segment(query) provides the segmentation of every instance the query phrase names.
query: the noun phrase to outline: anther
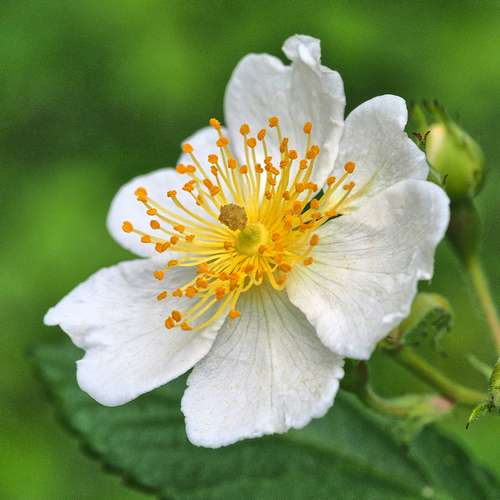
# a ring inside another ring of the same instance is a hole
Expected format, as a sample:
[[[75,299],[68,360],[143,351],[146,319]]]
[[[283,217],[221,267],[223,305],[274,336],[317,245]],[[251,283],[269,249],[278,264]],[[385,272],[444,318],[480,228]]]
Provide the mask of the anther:
[[[175,323],[173,319],[170,317],[168,317],[165,321],[165,326],[167,329],[171,329],[175,327]]]
[[[345,172],[349,173],[350,174],[354,172],[356,166],[354,162],[350,161],[346,163],[344,167]]]
[[[124,221],[122,225],[122,230],[127,233],[131,233],[133,230],[134,229],[132,224],[128,221]]]
[[[279,125],[279,121],[278,117],[274,116],[273,116],[269,118],[268,123],[271,128],[273,128]]]
[[[292,266],[289,264],[285,262],[279,264],[279,269],[283,272],[287,273],[291,271],[292,270]]]
[[[163,280],[165,274],[164,271],[155,271],[153,274],[156,279],[160,281]]]
[[[148,235],[143,235],[142,237],[141,235],[141,240],[139,240],[143,243],[151,243],[152,241],[151,237]]]
[[[263,141],[265,137],[266,133],[266,129],[262,129],[258,132],[257,137],[259,141]]]
[[[163,291],[159,293],[156,298],[157,298],[158,301],[160,301],[166,298],[168,294],[168,292],[167,291]]]
[[[186,322],[182,322],[180,326],[183,331],[188,331],[192,330],[192,327]]]
[[[303,130],[305,134],[310,134],[312,130],[312,123],[310,122],[306,122],[304,125]]]
[[[182,318],[182,314],[178,311],[177,310],[173,310],[171,313],[171,317],[177,322],[180,322]]]
[[[318,235],[317,234],[313,234],[309,242],[310,246],[315,246],[319,243],[319,239],[320,239]]]
[[[209,121],[209,125],[213,127],[214,129],[219,130],[220,130],[221,126],[220,122],[215,118],[211,118]]]
[[[303,264],[306,266],[308,266],[312,264],[313,262],[313,258],[311,257],[307,257],[309,258],[304,259]]]
[[[229,317],[232,319],[235,319],[241,316],[241,313],[239,311],[235,310],[231,310],[229,313]]]
[[[159,229],[160,227],[160,223],[156,220],[151,220],[150,223],[150,227],[155,230]]]
[[[192,145],[188,143],[186,143],[182,145],[182,150],[184,153],[188,153],[188,154],[192,153],[194,149]]]
[[[240,132],[242,135],[246,135],[250,132],[250,128],[248,124],[247,123],[243,123],[240,128]]]

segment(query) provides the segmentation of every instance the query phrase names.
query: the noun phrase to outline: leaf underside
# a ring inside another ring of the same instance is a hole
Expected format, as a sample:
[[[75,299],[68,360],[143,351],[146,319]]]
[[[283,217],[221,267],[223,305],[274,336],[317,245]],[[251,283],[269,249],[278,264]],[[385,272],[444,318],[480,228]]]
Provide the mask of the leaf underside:
[[[420,498],[478,500],[500,498],[500,483],[487,471],[471,462],[459,446],[431,426],[424,430],[406,448],[391,434],[384,419],[368,410],[353,396],[341,392],[332,408],[324,418],[314,421],[304,429],[285,434],[245,441],[225,448],[214,450],[195,447],[186,438],[180,402],[185,383],[183,377],[124,406],[111,408],[99,405],[79,389],[75,380],[75,360],[81,357],[80,351],[68,342],[39,346],[34,352],[35,361],[42,379],[66,425],[77,434],[87,449],[111,470],[121,475],[128,483],[167,499],[257,499],[261,500],[328,499],[356,500],[363,499],[405,499]]]

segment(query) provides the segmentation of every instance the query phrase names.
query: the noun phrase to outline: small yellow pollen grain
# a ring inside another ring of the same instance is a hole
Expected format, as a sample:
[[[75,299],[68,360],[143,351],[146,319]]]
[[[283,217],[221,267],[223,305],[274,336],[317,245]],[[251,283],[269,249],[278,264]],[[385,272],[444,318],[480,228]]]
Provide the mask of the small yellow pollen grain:
[[[279,125],[279,121],[278,117],[274,116],[273,116],[269,118],[268,123],[271,128],[273,128]]]
[[[163,280],[165,274],[164,271],[155,271],[153,274],[156,279],[161,281],[162,280]]]
[[[122,230],[127,233],[131,233],[133,230],[134,229],[132,224],[128,221],[124,221],[122,225]]]
[[[195,282],[195,283],[198,288],[202,288],[204,289],[208,287],[208,281],[202,278],[197,278]]]
[[[218,130],[222,127],[221,126],[220,121],[215,118],[211,118],[209,121],[209,125]]]
[[[229,139],[225,137],[221,137],[216,141],[216,145],[221,148],[225,147],[225,146],[229,145]]]
[[[143,187],[138,187],[134,192],[135,196],[136,196],[139,198],[147,197],[147,190]]]
[[[314,234],[311,238],[309,242],[310,246],[316,246],[319,242],[320,237],[316,234]]]
[[[285,262],[279,264],[279,269],[283,272],[287,273],[291,271],[292,270],[292,266],[289,264]]]
[[[198,265],[198,273],[208,273],[209,271],[209,267],[207,263],[202,263]]]
[[[356,167],[355,163],[351,161],[350,161],[345,164],[344,169],[346,172],[350,174],[353,173]]]

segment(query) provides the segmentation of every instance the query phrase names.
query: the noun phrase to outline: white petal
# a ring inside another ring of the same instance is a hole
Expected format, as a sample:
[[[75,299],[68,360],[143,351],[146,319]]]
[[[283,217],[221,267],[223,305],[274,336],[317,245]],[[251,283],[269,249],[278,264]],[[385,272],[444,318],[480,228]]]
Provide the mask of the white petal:
[[[166,194],[168,190],[176,190],[178,194],[178,199],[190,210],[197,214],[207,218],[205,212],[197,205],[189,194],[183,191],[182,186],[190,179],[185,175],[178,174],[173,168],[164,168],[135,178],[124,185],[115,196],[111,204],[107,219],[107,226],[110,233],[115,240],[125,248],[137,255],[146,257],[155,255],[154,245],[141,243],[138,235],[123,232],[122,225],[125,220],[132,222],[135,228],[152,234],[149,224],[151,217],[147,216],[143,203],[138,202],[134,193],[138,187],[146,188],[149,196],[167,209],[186,218],[186,213],[179,209]],[[218,152],[215,143],[217,136],[215,129],[205,127],[184,141],[192,144],[198,158],[206,164],[208,153]],[[184,154],[179,158],[179,163],[192,164],[191,158]],[[188,215],[188,220],[193,221]]]
[[[402,182],[384,191],[378,196],[368,201],[358,210],[334,219],[319,229],[320,243],[313,252],[314,264],[308,267],[297,265],[289,279],[287,290],[291,301],[302,310],[326,346],[342,356],[364,359],[369,357],[377,342],[389,333],[408,313],[417,289],[418,280],[431,278],[433,270],[433,259],[435,248],[444,235],[449,219],[448,198],[440,188],[430,182],[410,180]]]
[[[338,73],[320,64],[320,41],[307,36],[296,35],[286,40],[282,50],[293,63],[287,67],[278,59],[266,54],[250,54],[240,61],[233,73],[226,90],[225,101],[225,116],[233,144],[240,145],[242,140],[239,130],[241,124],[248,123],[254,136],[261,129],[267,127],[268,117],[275,115],[279,117],[284,136],[289,137],[290,149],[295,149],[301,154],[305,153],[306,141],[302,126],[308,121],[313,122],[312,143],[320,145],[321,151],[311,180],[321,185],[330,171],[338,151],[338,144],[342,130],[345,99],[342,79]],[[279,163],[280,156],[275,131],[268,130],[269,138],[267,142],[275,163]]]
[[[344,166],[347,162],[352,161],[356,163],[356,169],[350,180],[354,180],[356,184],[353,195],[373,196],[388,187],[406,179],[426,179],[428,172],[428,166],[425,160],[425,155],[408,137],[404,130],[408,115],[405,102],[402,98],[391,95],[384,95],[372,99],[360,105],[350,113],[346,120],[340,144],[339,152],[333,173],[337,178],[342,175]]]
[[[339,385],[338,381],[343,375],[342,360],[323,346],[302,313],[288,301],[287,295],[262,286],[243,294],[237,304],[242,316],[236,320],[227,320],[221,329],[212,349],[206,357],[196,365],[188,379],[188,386],[182,401],[182,410],[186,418],[186,426],[188,437],[193,444],[209,447],[218,447],[230,444],[242,439],[286,431],[291,428],[302,428],[313,418],[323,416],[331,406]]]
[[[177,377],[189,369],[209,351],[221,321],[204,330],[193,332],[186,332],[176,328],[168,331],[164,326],[164,320],[170,313],[172,309],[185,310],[188,304],[187,298],[158,301],[155,296],[168,285],[168,289],[174,289],[187,283],[192,277],[192,273],[184,268],[173,268],[162,283],[152,278],[152,272],[159,268],[159,264],[152,259],[123,262],[116,266],[100,270],[72,291],[45,315],[44,322],[48,325],[60,325],[76,345],[86,350],[85,356],[77,363],[77,376],[80,387],[101,404],[112,406],[125,403]]]

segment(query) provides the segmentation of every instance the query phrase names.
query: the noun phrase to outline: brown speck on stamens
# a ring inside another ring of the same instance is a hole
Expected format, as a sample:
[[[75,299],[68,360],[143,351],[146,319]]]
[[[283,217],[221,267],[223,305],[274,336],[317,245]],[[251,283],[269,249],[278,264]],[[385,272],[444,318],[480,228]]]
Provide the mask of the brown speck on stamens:
[[[247,215],[243,207],[233,203],[221,206],[220,213],[218,220],[232,230],[243,229],[246,227],[248,220]]]

